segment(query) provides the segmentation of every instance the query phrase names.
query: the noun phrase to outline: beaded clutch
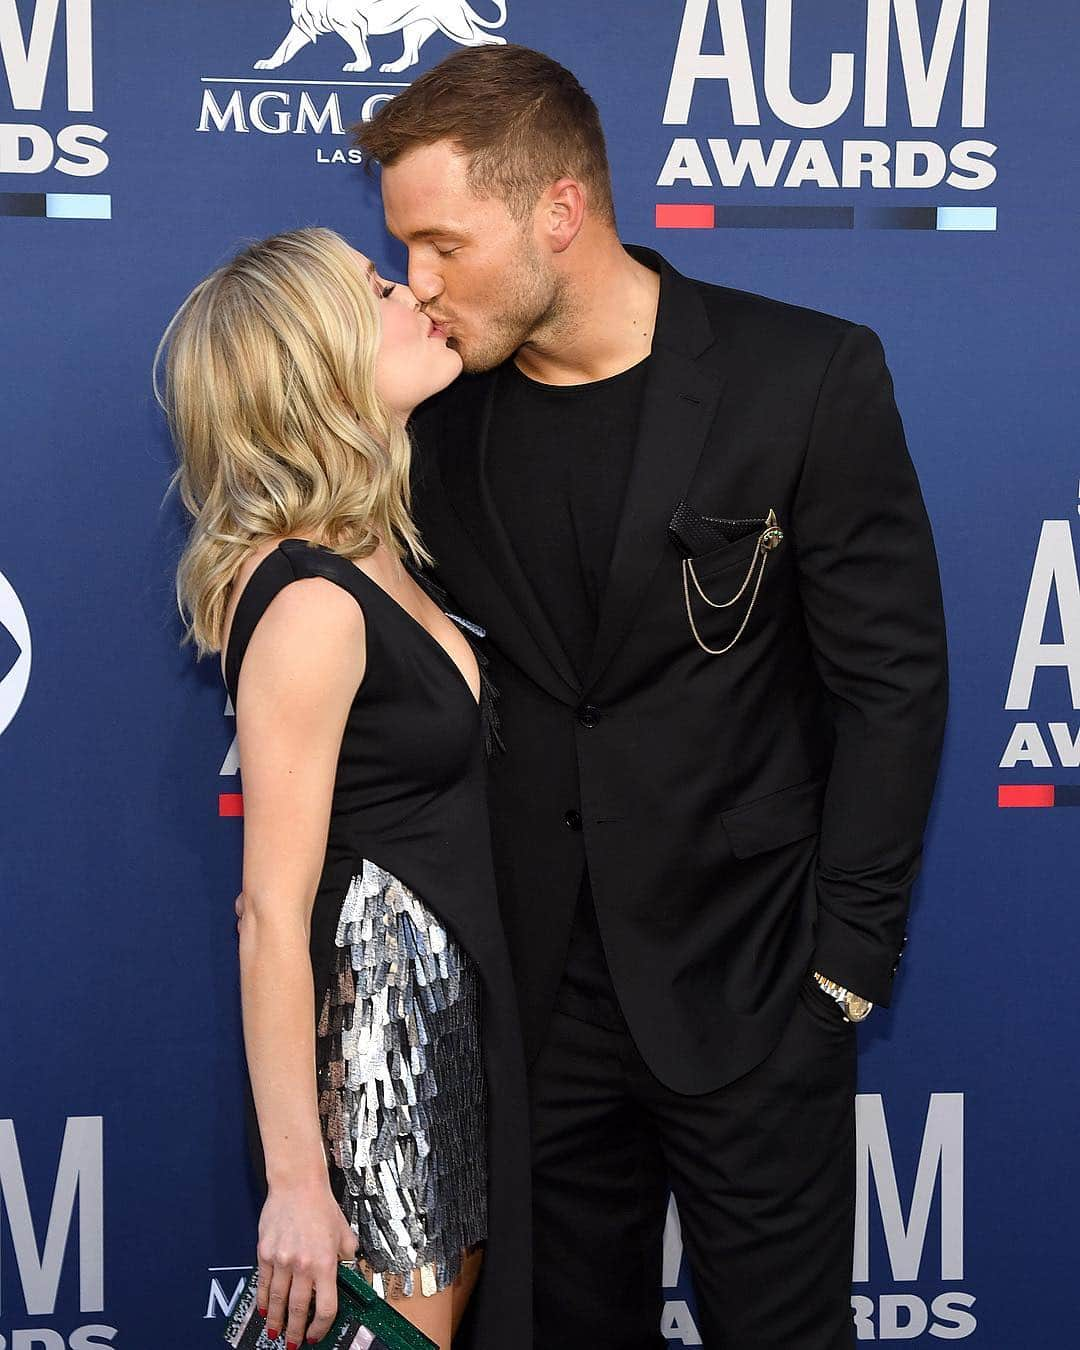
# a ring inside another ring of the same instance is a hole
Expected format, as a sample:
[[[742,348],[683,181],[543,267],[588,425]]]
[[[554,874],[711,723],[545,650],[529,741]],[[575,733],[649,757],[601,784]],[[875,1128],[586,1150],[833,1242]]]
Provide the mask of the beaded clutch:
[[[337,1276],[338,1312],[328,1334],[315,1344],[314,1350],[437,1350],[436,1344],[380,1297],[353,1264],[339,1263]],[[258,1269],[252,1273],[241,1292],[224,1331],[224,1340],[236,1350],[285,1350],[284,1327],[276,1339],[267,1337],[265,1320],[259,1313],[256,1301]]]

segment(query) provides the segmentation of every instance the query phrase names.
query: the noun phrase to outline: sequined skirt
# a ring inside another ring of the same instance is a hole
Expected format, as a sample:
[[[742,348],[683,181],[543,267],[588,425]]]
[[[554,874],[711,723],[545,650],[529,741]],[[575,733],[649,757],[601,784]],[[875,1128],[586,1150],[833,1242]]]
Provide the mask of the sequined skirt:
[[[433,1293],[452,1284],[460,1271],[463,1254],[487,1237],[486,1088],[481,1055],[479,978],[473,962],[416,894],[393,875],[365,860],[362,871],[351,879],[337,922],[333,969],[319,1009],[316,1040],[319,1110],[333,1192],[359,1240],[359,1256],[375,1275],[376,1288],[387,1298]]]

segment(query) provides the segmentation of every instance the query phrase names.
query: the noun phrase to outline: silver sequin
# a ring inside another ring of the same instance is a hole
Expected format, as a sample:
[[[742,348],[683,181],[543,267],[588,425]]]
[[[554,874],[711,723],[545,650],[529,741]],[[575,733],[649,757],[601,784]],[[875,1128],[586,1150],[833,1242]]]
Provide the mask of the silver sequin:
[[[381,1276],[386,1296],[414,1294],[416,1273],[421,1293],[431,1294],[454,1283],[465,1251],[486,1236],[486,1094],[481,1058],[479,977],[467,955],[415,893],[394,876],[365,859],[362,872],[352,878],[340,910],[336,933],[336,965],[320,1009],[317,1033],[320,1112],[335,1195],[360,1240],[360,1256]]]

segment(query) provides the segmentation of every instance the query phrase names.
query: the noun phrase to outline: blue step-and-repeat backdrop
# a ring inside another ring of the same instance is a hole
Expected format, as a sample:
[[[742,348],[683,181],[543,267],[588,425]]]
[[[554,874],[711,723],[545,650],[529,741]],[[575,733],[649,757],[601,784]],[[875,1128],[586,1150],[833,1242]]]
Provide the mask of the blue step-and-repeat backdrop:
[[[245,1170],[235,918],[241,824],[233,723],[216,666],[180,649],[170,586],[184,522],[165,492],[172,452],[150,388],[150,358],[166,321],[191,286],[247,239],[310,223],[336,227],[395,276],[404,266],[345,131],[456,46],[438,26],[464,11],[475,33],[543,48],[572,68],[597,100],[607,127],[622,237],[656,247],[684,272],[849,316],[881,333],[938,541],[952,645],[952,704],[946,754],[895,1005],[861,1028],[858,1243],[852,1297],[861,1341],[966,1341],[993,1350],[1075,1346],[1077,957],[1080,953],[1080,584],[1078,580],[1077,232],[1080,9],[1056,0],[608,0],[297,0],[292,9],[339,25],[291,52],[289,0],[0,0],[0,1287],[0,1350],[211,1347],[253,1255],[258,1207]],[[665,1333],[672,1346],[701,1345],[674,1210],[665,1238]]]

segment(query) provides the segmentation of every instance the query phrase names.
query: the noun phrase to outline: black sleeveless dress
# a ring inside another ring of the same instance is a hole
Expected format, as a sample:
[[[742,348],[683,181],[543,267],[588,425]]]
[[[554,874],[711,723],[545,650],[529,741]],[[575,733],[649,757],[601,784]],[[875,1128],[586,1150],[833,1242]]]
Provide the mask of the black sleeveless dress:
[[[268,554],[251,574],[236,607],[225,658],[226,685],[235,705],[241,664],[253,631],[275,594],[295,579],[319,576],[347,589],[365,613],[366,668],[348,714],[338,758],[325,861],[311,916],[310,952],[314,983],[319,1111],[332,1190],[360,1241],[359,1255],[386,1280],[386,1295],[414,1292],[410,1270],[418,1270],[417,1288],[428,1294],[452,1281],[468,1246],[486,1243],[481,1277],[454,1345],[482,1350],[531,1345],[531,1262],[527,1094],[516,999],[494,887],[487,808],[481,708],[452,656],[401,605],[353,563],[321,545],[287,538]],[[245,1075],[249,1148],[257,1178],[266,1189],[265,1166],[250,1084]]]

